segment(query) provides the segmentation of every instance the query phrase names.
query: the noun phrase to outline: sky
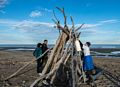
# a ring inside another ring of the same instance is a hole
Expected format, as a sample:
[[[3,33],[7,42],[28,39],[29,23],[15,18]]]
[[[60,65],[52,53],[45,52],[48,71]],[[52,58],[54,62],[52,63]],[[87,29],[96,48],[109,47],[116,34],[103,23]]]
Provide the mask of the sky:
[[[47,39],[49,42],[49,44],[55,44],[56,41],[59,35],[59,33],[58,29],[54,28],[54,22],[52,21],[53,15],[53,10],[55,11],[56,15],[61,22],[62,26],[63,24],[63,17],[61,13],[55,8],[56,6],[61,8],[64,7],[67,17],[67,25],[71,25],[70,17],[68,16],[72,16],[74,20],[75,24],[76,27],[80,26],[82,23],[86,23],[84,25],[79,32],[81,32],[80,40],[83,42],[89,41],[93,44],[120,44],[120,0],[0,0],[0,44],[35,44],[39,42],[43,42],[44,39]]]

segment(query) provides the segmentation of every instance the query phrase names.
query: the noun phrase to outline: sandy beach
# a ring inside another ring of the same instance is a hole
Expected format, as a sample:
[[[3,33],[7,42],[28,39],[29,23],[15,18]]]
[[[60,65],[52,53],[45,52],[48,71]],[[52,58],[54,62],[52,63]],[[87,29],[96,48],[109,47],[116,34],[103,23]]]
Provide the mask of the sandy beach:
[[[34,58],[32,54],[32,51],[0,51],[0,80],[2,80],[7,77],[13,73],[28,62],[29,61],[33,60]],[[38,76],[38,74],[36,72],[36,62],[33,63],[20,72],[17,76],[9,80],[8,84],[4,83],[5,82],[0,82],[0,87],[22,87],[26,86],[24,87],[29,87],[29,86]],[[116,76],[120,81],[120,58],[94,58],[94,61],[96,65],[108,71],[114,76]],[[118,87],[115,84],[105,77],[106,76],[101,75],[95,82],[97,86],[98,87]],[[88,86],[83,86],[86,87],[90,87]],[[6,86],[4,85],[6,84]]]

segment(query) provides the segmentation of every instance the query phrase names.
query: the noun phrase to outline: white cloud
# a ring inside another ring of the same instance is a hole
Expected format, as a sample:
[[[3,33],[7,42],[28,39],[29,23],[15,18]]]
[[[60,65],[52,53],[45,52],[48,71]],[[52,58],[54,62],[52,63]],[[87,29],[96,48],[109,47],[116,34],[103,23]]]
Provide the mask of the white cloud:
[[[8,0],[0,0],[0,8],[5,7],[6,4],[8,4]]]
[[[52,12],[52,10],[46,8],[42,8],[44,11],[48,12]]]
[[[100,26],[105,24],[108,23],[108,24],[115,23],[119,22],[119,21],[115,19],[112,19],[110,20],[98,21],[98,23],[92,24],[84,24],[82,28],[92,28]],[[76,27],[78,27],[82,24],[76,24]]]
[[[55,41],[58,35],[58,30],[53,28],[54,25],[51,23],[43,22],[28,20],[19,21],[11,20],[6,20],[0,19],[0,26],[3,26],[7,27],[7,31],[2,31],[4,30],[3,28],[0,32],[3,35],[0,35],[1,36],[0,39],[2,39],[4,40],[0,43],[5,43],[6,39],[7,40],[11,41],[8,43],[13,43],[14,40],[15,42],[16,43],[36,43],[40,41],[43,41],[44,39],[48,39],[51,41],[48,43],[53,43],[53,41]],[[9,38],[10,36],[11,38],[11,39]]]
[[[4,20],[0,19],[0,25],[8,27],[10,29],[14,29],[22,32],[34,34],[44,34],[52,32],[52,31],[54,28],[53,29],[54,24],[45,22],[34,21],[26,20],[20,21],[8,20]]]
[[[111,19],[111,20],[100,21],[100,23],[115,23],[119,22],[119,21],[115,19]]]
[[[96,27],[102,25],[98,23],[99,24],[95,23],[97,24],[84,24],[82,28],[91,28]],[[76,24],[76,27],[78,27],[82,24]]]
[[[31,12],[29,16],[32,17],[38,17],[42,16],[42,15],[41,11],[37,10],[35,10]]]
[[[22,29],[27,28],[29,28],[42,26],[53,27],[54,25],[55,24],[44,22],[34,21],[28,20],[18,21],[12,20],[8,20],[0,19],[0,24],[8,26],[10,26],[18,28],[24,28]]]
[[[0,0],[0,13],[5,14],[5,11],[1,9],[3,8],[8,4],[8,0]]]

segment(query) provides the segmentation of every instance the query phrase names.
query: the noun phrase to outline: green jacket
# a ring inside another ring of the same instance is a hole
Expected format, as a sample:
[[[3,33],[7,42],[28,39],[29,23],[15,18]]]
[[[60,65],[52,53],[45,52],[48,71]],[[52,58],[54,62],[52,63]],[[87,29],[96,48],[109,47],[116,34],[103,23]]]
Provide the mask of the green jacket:
[[[36,48],[34,52],[33,53],[33,54],[36,58],[40,56],[41,54],[42,56],[42,48]]]

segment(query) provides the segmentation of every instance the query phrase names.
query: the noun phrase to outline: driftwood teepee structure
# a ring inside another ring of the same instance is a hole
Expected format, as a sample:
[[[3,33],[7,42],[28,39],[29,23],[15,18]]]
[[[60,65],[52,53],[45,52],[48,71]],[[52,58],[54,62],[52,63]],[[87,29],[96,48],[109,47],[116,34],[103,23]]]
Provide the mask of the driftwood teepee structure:
[[[80,33],[78,31],[83,25],[83,23],[80,27],[76,28],[75,27],[74,22],[71,16],[70,18],[72,23],[72,27],[69,28],[68,24],[67,26],[67,17],[65,13],[64,8],[60,9],[62,8],[55,7],[63,14],[64,20],[64,26],[61,25],[59,20],[57,18],[54,11],[53,12],[55,19],[52,20],[54,21],[56,25],[55,27],[60,31],[60,35],[57,40],[55,45],[52,51],[44,68],[43,67],[42,76],[38,77],[38,79],[37,79],[32,83],[30,87],[33,87],[38,83],[44,79],[48,79],[50,80],[50,84],[54,84],[55,81],[60,71],[64,69],[64,67],[67,67],[68,70],[64,70],[64,73],[66,77],[63,79],[68,78],[69,78],[69,86],[73,87],[77,87],[78,85],[79,84],[85,82],[85,76],[82,66],[83,68],[82,64],[81,55],[81,50],[79,42],[79,37]],[[58,77],[61,78],[61,76]]]

